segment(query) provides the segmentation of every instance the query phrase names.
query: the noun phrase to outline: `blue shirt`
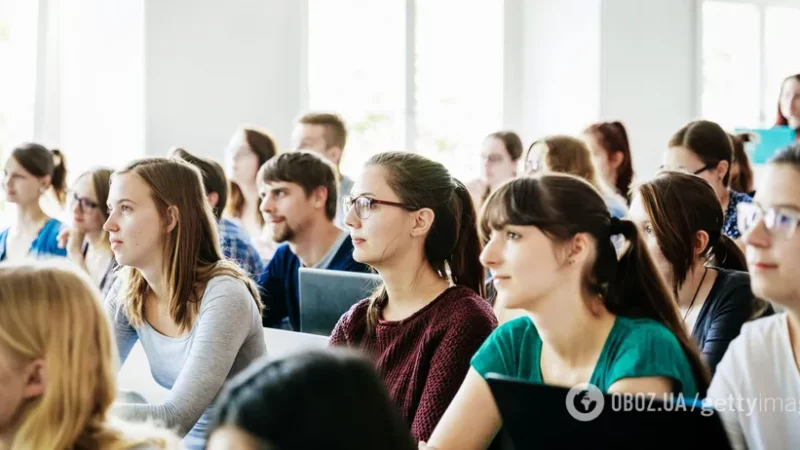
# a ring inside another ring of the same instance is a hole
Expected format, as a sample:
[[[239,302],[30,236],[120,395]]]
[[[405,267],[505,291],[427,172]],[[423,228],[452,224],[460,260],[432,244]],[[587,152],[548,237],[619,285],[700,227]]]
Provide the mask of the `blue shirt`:
[[[51,257],[64,257],[67,255],[66,248],[59,248],[57,237],[62,225],[60,221],[54,218],[50,218],[45,224],[31,244],[29,255],[35,258],[40,259]],[[6,260],[6,251],[9,229],[5,229],[0,234],[0,261]]]
[[[227,259],[238,263],[253,279],[263,272],[264,264],[257,250],[252,243],[249,234],[233,222],[224,218],[219,220],[218,225],[218,231],[223,254]]]
[[[265,305],[263,320],[263,326],[273,328],[280,327],[287,317],[292,329],[299,330],[300,326],[299,311],[299,270],[302,265],[301,261],[290,249],[288,243],[284,243],[277,248],[273,257],[258,280],[261,297]],[[354,260],[352,256],[353,246],[351,237],[347,235],[344,239],[337,240],[332,249],[332,257],[325,257],[322,261],[329,261],[322,269],[365,273],[370,271],[369,267]]]
[[[737,205],[740,203],[752,203],[752,198],[746,194],[737,192],[729,189],[730,196],[729,203],[725,212],[722,233],[732,239],[737,239],[742,236],[738,228],[737,215]]]

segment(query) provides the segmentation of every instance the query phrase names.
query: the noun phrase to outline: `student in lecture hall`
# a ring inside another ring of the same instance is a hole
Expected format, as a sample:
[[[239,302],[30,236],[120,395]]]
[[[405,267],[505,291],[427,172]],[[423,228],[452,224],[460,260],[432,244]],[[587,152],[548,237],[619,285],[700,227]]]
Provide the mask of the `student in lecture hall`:
[[[739,221],[745,243],[753,293],[785,308],[785,313],[777,314],[745,324],[718,365],[708,393],[707,404],[718,410],[735,449],[796,448],[800,445],[800,416],[797,409],[800,398],[800,276],[800,177],[800,145],[796,144],[777,154],[767,165],[753,203],[744,203],[739,205]]]
[[[560,135],[547,137],[534,142],[529,148],[525,157],[525,167],[528,176],[545,173],[562,173],[575,175],[587,181],[600,193],[612,216],[618,218],[624,217],[627,213],[627,202],[626,198],[616,193],[614,189],[601,179],[594,164],[589,148],[582,140],[569,136]]]
[[[364,357],[348,351],[314,350],[275,360],[260,360],[229,382],[220,397],[211,429],[208,450],[265,450],[269,449],[292,450],[320,449],[331,450],[413,450],[417,448],[394,403],[389,399],[388,394],[372,363]]]
[[[200,170],[203,178],[203,183],[208,200],[214,212],[223,256],[227,259],[235,262],[251,276],[255,280],[262,272],[265,266],[257,250],[253,245],[249,234],[231,220],[221,217],[228,201],[228,186],[224,171],[218,163],[212,160],[195,155],[182,148],[175,148],[170,151],[170,156],[177,158],[191,164]]]
[[[103,295],[107,294],[116,279],[116,270],[118,266],[111,249],[108,234],[102,227],[108,218],[107,201],[111,173],[114,171],[106,168],[96,168],[81,174],[75,181],[69,193],[69,202],[73,217],[73,227],[63,227],[59,235],[59,247],[67,249],[67,256],[82,269],[87,272]]]
[[[589,148],[599,177],[609,186],[613,187],[619,195],[629,201],[629,192],[634,176],[631,151],[625,126],[619,121],[596,123],[586,128],[581,136]]]
[[[501,185],[517,176],[518,164],[523,152],[523,145],[519,136],[512,131],[499,131],[490,134],[484,139],[480,156],[482,163],[483,173],[481,177],[472,181],[467,184],[476,210],[479,210],[489,195]]]
[[[394,401],[400,408],[413,437],[418,440],[426,440],[454,396],[469,367],[469,359],[496,326],[497,320],[488,302],[483,298],[485,274],[479,260],[481,244],[477,231],[476,214],[468,191],[462,182],[452,177],[444,166],[417,154],[402,152],[388,152],[373,156],[366,164],[351,193],[344,201],[347,212],[345,220],[354,242],[353,258],[374,268],[384,281],[372,297],[356,304],[340,318],[330,338],[330,345],[358,347],[373,357]]]
[[[51,188],[62,206],[66,197],[66,169],[63,155],[57,150],[49,150],[40,144],[26,143],[14,148],[4,166],[3,188],[8,202],[16,204],[16,220],[14,225],[0,232],[0,261],[17,261],[30,257],[39,258],[62,257],[66,256],[66,250],[58,246],[58,234],[63,224],[57,219],[49,216],[41,209],[40,202],[43,195]]]
[[[731,341],[738,335],[745,321],[774,313],[771,306],[753,296],[744,254],[734,242],[722,233],[723,211],[713,188],[702,178],[682,172],[662,172],[654,178],[635,187],[629,216],[637,225],[658,269],[672,291],[685,327],[699,347],[712,374]]]
[[[737,223],[737,204],[751,202],[752,198],[746,194],[734,191],[729,187],[730,175],[730,169],[733,158],[733,146],[727,133],[716,123],[703,120],[691,122],[676,132],[669,141],[668,148],[664,155],[662,169],[684,171],[699,176],[707,181],[714,189],[722,205],[724,212],[723,233],[740,244],[739,239],[741,235]]]
[[[296,151],[279,155],[266,163],[258,173],[261,208],[275,242],[280,244],[258,281],[265,307],[263,322],[265,327],[300,330],[299,292],[299,269],[303,267],[352,272],[369,272],[369,268],[353,259],[353,244],[349,233],[334,224],[337,194],[337,185],[334,168],[330,162],[314,152],[306,151]]]
[[[223,215],[247,231],[256,247],[264,260],[270,260],[275,249],[271,239],[265,228],[264,220],[259,210],[258,186],[256,180],[256,175],[260,167],[277,154],[277,147],[273,140],[266,132],[251,128],[241,128],[234,133],[225,152],[225,158],[226,170],[230,184],[229,198]]]
[[[800,74],[794,74],[784,79],[781,86],[777,107],[775,126],[786,126],[792,129],[796,130],[800,129]]]
[[[108,450],[137,449],[178,449],[180,442],[172,433],[146,425],[128,423],[112,418],[109,412],[116,395],[115,370],[116,358],[111,331],[103,311],[98,290],[85,273],[61,260],[18,265],[11,263],[0,265],[0,449],[90,449]]]
[[[753,171],[745,146],[757,138],[749,133],[741,133],[739,134],[729,134],[733,147],[733,160],[730,172],[730,185],[731,189],[737,192],[745,193],[751,197],[755,196]]]
[[[308,150],[313,151],[325,157],[333,164],[338,182],[337,192],[346,194],[351,191],[354,181],[340,172],[340,164],[347,138],[346,126],[343,120],[338,114],[319,112],[309,112],[298,119],[293,134],[293,145],[296,150]],[[335,222],[337,226],[344,228],[341,200],[341,196],[337,197],[336,217]]]
[[[260,319],[262,307],[255,284],[235,263],[225,260],[221,252],[213,212],[204,191],[199,170],[185,162],[170,158],[149,158],[133,162],[112,175],[109,196],[109,217],[105,225],[116,259],[122,267],[119,278],[106,298],[106,312],[113,325],[120,357],[123,364],[137,340],[141,342],[155,381],[170,392],[162,404],[117,404],[113,411],[122,417],[133,420],[155,419],[185,435],[184,443],[188,449],[203,449],[211,404],[225,382],[257,358],[267,353]]]
[[[481,217],[481,231],[489,240],[480,257],[484,265],[492,270],[498,294],[511,307],[524,308],[528,315],[503,324],[491,335],[473,357],[470,370],[461,388],[428,442],[428,446],[438,449],[483,449],[488,447],[501,427],[502,420],[485,377],[491,372],[532,382],[567,387],[589,382],[604,392],[649,393],[682,393],[687,399],[704,394],[708,383],[707,371],[699,353],[683,327],[670,294],[634,224],[629,221],[612,218],[603,199],[591,185],[575,176],[560,174],[545,174],[535,177],[518,179],[503,186],[490,197]],[[611,239],[614,234],[622,234],[630,244],[619,260]]]

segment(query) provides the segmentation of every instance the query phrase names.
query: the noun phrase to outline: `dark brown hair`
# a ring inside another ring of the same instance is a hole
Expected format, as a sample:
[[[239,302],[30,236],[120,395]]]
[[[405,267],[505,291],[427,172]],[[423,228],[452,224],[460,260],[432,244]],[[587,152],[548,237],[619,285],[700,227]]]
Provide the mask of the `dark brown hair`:
[[[523,146],[521,139],[514,131],[498,131],[488,135],[485,139],[493,138],[500,140],[503,144],[511,160],[515,162],[522,156]]]
[[[338,114],[318,112],[312,112],[304,115],[298,119],[298,123],[308,125],[318,125],[324,127],[324,137],[326,148],[330,148],[335,146],[344,149],[347,138],[347,132],[345,124],[343,120]]]
[[[504,185],[491,195],[482,213],[481,228],[484,238],[507,225],[535,226],[556,243],[568,243],[577,233],[586,233],[597,242],[596,258],[584,275],[583,288],[588,294],[600,296],[607,310],[615,315],[634,318],[647,318],[661,323],[675,335],[688,358],[700,392],[703,396],[709,384],[709,373],[697,349],[684,328],[671,294],[651,258],[636,226],[631,221],[612,218],[605,203],[597,190],[580,178],[563,174],[546,174],[541,176],[519,178]],[[611,239],[614,234],[622,234],[630,244],[619,259]]]
[[[615,189],[619,195],[629,200],[629,191],[634,176],[634,172],[632,162],[632,156],[627,132],[625,126],[619,121],[602,122],[591,125],[584,130],[585,134],[593,136],[608,156],[618,152],[623,153],[623,159],[620,165],[617,169],[617,177]]]
[[[745,256],[736,244],[722,233],[724,213],[715,191],[707,181],[698,176],[675,171],[663,171],[652,179],[639,185],[636,189],[639,195],[662,253],[673,269],[673,293],[677,295],[688,274],[695,266],[695,240],[698,232],[705,232],[709,239],[706,247],[702,253],[711,265],[730,270],[747,271]]]
[[[200,170],[206,194],[216,193],[218,197],[217,205],[214,208],[214,214],[217,220],[220,220],[222,212],[225,208],[227,203],[228,191],[227,180],[223,168],[215,161],[198,156],[182,148],[175,148],[170,152],[170,156],[180,159],[196,167]]]
[[[77,180],[85,176],[91,177],[92,185],[96,195],[100,211],[104,219],[107,220],[109,216],[108,212],[107,203],[110,187],[110,181],[113,169],[101,167],[92,169],[81,174],[76,180]]]
[[[277,148],[274,141],[269,134],[263,131],[252,128],[243,128],[241,131],[249,148],[257,155],[259,168],[265,163],[277,154]],[[229,194],[228,213],[231,217],[241,218],[244,213],[244,206],[245,200],[240,187],[235,182],[231,181]],[[262,215],[257,210],[257,220],[263,226],[265,223]]]
[[[295,183],[302,187],[307,197],[318,188],[323,187],[327,190],[327,197],[325,205],[325,213],[327,218],[332,221],[336,215],[338,194],[337,189],[336,171],[332,163],[312,151],[295,151],[281,154],[265,163],[259,171],[257,178],[259,184],[277,181]]]
[[[485,298],[485,273],[479,259],[483,247],[477,231],[477,215],[468,190],[462,182],[454,178],[443,165],[418,154],[403,152],[387,152],[374,155],[365,166],[379,166],[384,169],[387,183],[402,203],[416,209],[431,208],[436,216],[424,243],[424,258],[442,278],[448,278],[447,269],[454,284],[470,288]],[[380,317],[380,310],[388,300],[385,285],[381,285],[371,299],[367,314],[367,334],[373,333]]]
[[[753,134],[745,133],[734,135],[729,135],[732,142],[734,154],[733,155],[733,163],[739,166],[738,173],[731,174],[730,182],[730,186],[732,190],[749,194],[753,191],[753,185],[754,181],[752,168],[747,154],[745,150],[745,144],[753,141]]]
[[[67,174],[64,155],[57,149],[49,150],[45,147],[39,144],[33,143],[25,143],[13,149],[11,156],[28,172],[39,179],[50,175],[50,183],[58,201],[62,207],[66,204],[66,178]]]
[[[707,166],[714,166],[723,161],[728,162],[728,170],[723,179],[723,183],[726,187],[729,185],[730,167],[733,157],[733,147],[729,136],[717,123],[703,120],[697,120],[689,123],[676,132],[671,138],[668,144],[669,147],[685,147],[696,155]]]
[[[788,81],[793,80],[800,82],[800,73],[785,78],[781,84],[777,105],[777,110],[775,122],[775,126],[788,126],[788,119],[782,113],[780,104],[783,93],[783,89],[785,85]]]

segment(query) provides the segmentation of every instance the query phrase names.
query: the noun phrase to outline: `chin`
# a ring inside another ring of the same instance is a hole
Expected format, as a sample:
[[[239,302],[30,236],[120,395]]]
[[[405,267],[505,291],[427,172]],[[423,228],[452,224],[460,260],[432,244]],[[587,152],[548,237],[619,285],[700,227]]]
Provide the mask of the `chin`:
[[[355,261],[360,263],[370,265],[374,265],[371,263],[377,262],[377,259],[372,257],[369,253],[363,250],[358,248],[354,248],[352,256]]]

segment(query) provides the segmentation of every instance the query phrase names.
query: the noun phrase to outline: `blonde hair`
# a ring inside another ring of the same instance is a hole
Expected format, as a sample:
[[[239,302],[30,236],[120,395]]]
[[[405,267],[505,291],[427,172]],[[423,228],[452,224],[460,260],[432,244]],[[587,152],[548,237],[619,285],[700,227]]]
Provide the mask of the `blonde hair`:
[[[177,208],[177,223],[167,236],[163,248],[163,275],[168,287],[170,315],[182,332],[190,329],[199,310],[201,297],[207,282],[216,276],[229,276],[240,280],[248,287],[260,312],[263,308],[256,285],[244,271],[234,263],[224,259],[221,250],[215,216],[206,196],[199,169],[184,161],[172,158],[148,158],[133,162],[112,176],[112,180],[119,175],[129,173],[137,175],[148,187],[163,221],[167,220],[169,207]],[[121,272],[120,304],[131,324],[142,327],[144,302],[149,290],[149,286],[141,273],[135,268],[125,267]]]
[[[160,430],[141,424],[136,426],[136,438],[126,431],[128,425],[106,417],[116,395],[116,355],[110,328],[101,306],[100,294],[86,274],[64,261],[39,262],[26,265],[0,265],[0,343],[16,359],[23,361],[43,360],[46,373],[46,385],[42,395],[25,403],[18,416],[22,419],[10,448],[60,449],[75,448],[126,449],[147,446],[155,448],[177,448],[178,438],[165,430]]]

